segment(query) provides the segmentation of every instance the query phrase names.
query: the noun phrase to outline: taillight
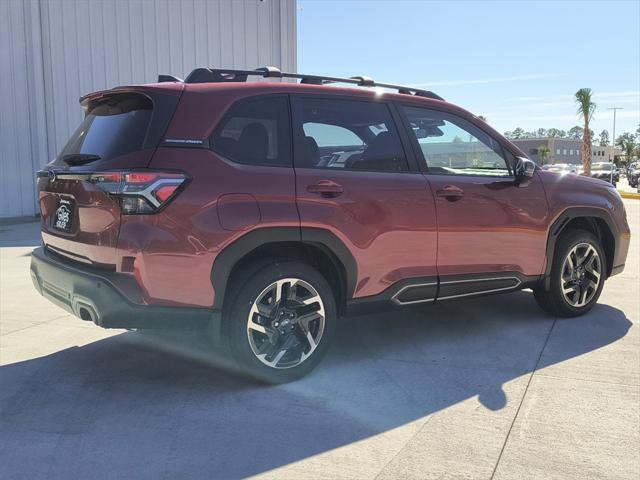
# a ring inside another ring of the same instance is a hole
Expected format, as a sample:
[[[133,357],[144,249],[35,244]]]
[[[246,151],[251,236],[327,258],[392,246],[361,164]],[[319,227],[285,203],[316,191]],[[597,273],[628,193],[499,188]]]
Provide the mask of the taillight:
[[[124,214],[153,214],[170,202],[185,183],[187,179],[184,174],[176,173],[144,171],[142,172],[133,171],[129,172],[99,172],[91,173],[88,180],[116,198],[120,204]]]

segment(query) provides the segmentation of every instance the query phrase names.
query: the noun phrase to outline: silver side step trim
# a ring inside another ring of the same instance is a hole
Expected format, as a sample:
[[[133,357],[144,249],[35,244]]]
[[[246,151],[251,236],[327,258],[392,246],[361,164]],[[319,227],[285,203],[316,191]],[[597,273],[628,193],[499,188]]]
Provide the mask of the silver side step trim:
[[[408,301],[401,301],[398,297],[405,291],[410,288],[428,286],[434,286],[438,284],[437,282],[429,282],[431,283],[426,283],[410,284],[403,287],[397,292],[392,296],[391,301],[399,305],[406,305],[422,303],[430,302],[435,300],[435,297],[431,298],[423,299]]]
[[[515,280],[515,284],[510,286],[471,292],[463,294],[451,295],[444,297],[438,297],[437,300],[443,300],[455,298],[459,298],[471,296],[510,290],[514,289],[521,285],[521,281],[518,277],[508,276],[503,277],[484,278],[460,280],[444,282],[439,283],[442,285],[464,283],[469,283],[489,281],[500,280]]]
[[[435,300],[442,300],[472,296],[511,290],[515,289],[523,283],[518,277],[510,276],[500,277],[478,278],[440,282],[440,285],[445,285],[467,283],[474,283],[499,280],[515,280],[514,284],[509,286],[483,290],[461,294],[445,296],[446,297],[435,297],[409,301],[401,301],[398,297],[408,289],[416,287],[431,286],[438,285],[438,282],[422,283],[412,284],[406,285],[399,290],[391,297],[391,301],[399,305],[407,305],[431,302]]]

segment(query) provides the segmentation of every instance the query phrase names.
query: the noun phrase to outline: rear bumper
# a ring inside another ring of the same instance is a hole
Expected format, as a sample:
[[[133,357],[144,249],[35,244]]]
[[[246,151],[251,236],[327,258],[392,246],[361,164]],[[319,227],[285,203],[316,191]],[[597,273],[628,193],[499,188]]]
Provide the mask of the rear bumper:
[[[183,328],[204,327],[213,321],[218,322],[220,316],[218,312],[203,308],[175,307],[166,307],[135,304],[126,299],[117,288],[117,274],[106,272],[98,272],[70,264],[56,257],[41,247],[34,250],[31,257],[31,275],[35,288],[46,298],[71,313],[84,320],[93,321],[96,325],[106,328],[165,328],[178,327]]]

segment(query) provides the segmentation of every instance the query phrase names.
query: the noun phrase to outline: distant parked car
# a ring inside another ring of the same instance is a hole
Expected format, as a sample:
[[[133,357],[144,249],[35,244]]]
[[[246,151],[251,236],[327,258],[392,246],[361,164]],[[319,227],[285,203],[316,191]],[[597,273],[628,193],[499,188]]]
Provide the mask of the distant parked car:
[[[627,176],[628,177],[631,171],[634,170],[638,169],[638,162],[634,162],[629,164],[624,167],[625,171],[625,173]]]
[[[591,165],[591,177],[592,177],[608,181],[615,186],[619,180],[619,173],[615,166],[611,163],[607,162],[598,162]]]
[[[627,174],[627,178],[629,185],[633,188],[640,187],[640,166],[637,164],[632,164],[628,169]]]
[[[543,169],[549,171],[564,174],[568,173],[575,174],[577,173],[577,165],[573,164],[560,163],[558,164],[551,164],[543,166]]]

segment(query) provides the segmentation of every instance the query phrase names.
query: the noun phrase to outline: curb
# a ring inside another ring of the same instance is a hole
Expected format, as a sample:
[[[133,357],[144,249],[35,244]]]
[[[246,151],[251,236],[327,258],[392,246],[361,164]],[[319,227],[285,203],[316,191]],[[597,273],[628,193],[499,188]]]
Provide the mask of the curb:
[[[633,199],[640,199],[640,193],[625,192],[623,191],[618,190],[618,192],[622,198]]]

